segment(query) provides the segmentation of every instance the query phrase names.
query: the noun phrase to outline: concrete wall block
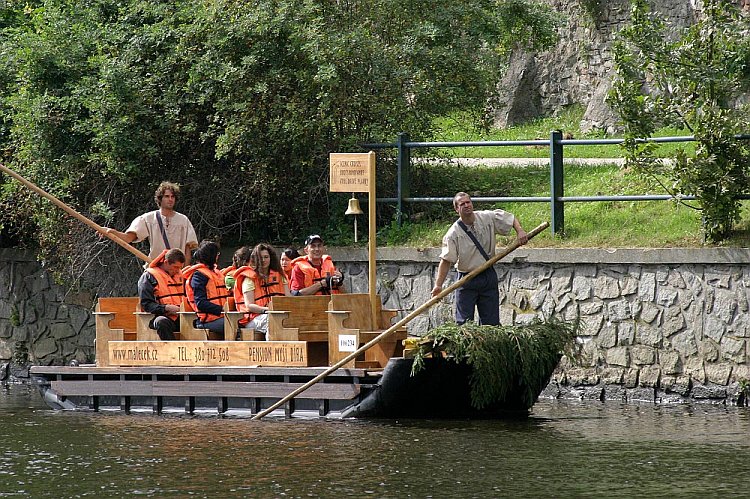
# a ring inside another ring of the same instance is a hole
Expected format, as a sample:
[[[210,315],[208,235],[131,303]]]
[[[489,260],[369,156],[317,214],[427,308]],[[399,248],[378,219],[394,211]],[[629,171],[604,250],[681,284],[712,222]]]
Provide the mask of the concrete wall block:
[[[632,368],[630,369],[626,369],[623,376],[623,384],[625,388],[635,388],[638,384],[638,380],[640,369],[636,368]]]
[[[623,296],[627,296],[632,295],[638,292],[639,282],[637,278],[629,275],[625,276],[621,285],[621,292]]]
[[[14,310],[14,307],[12,303],[6,299],[0,298],[0,321],[9,320],[13,314]]]
[[[675,375],[682,374],[683,370],[682,364],[679,353],[675,351],[662,351],[659,352],[658,358],[658,362],[661,367],[663,372],[668,375]]]
[[[705,339],[700,342],[700,355],[708,362],[716,362],[719,358],[719,348],[718,343],[710,339]]]
[[[719,318],[723,323],[728,324],[732,323],[738,308],[737,299],[737,293],[723,290],[717,290],[715,294],[715,298],[713,306],[712,315]]]
[[[10,322],[6,320],[0,320],[0,339],[5,338],[10,338],[13,333],[14,326],[12,326]]]
[[[642,368],[639,374],[639,386],[645,387],[649,387],[658,388],[661,374],[661,369],[657,366],[647,366]]]
[[[710,382],[718,385],[722,385],[726,386],[729,382],[733,367],[731,364],[725,363],[721,363],[717,364],[705,364],[706,379]]]
[[[730,361],[738,364],[747,362],[746,341],[744,338],[740,338],[727,335],[722,340],[720,343],[720,355],[722,359]]]
[[[61,339],[70,338],[76,335],[76,332],[70,323],[64,322],[58,322],[50,324],[50,330],[53,337],[57,339]]]
[[[661,309],[657,306],[650,302],[641,302],[640,319],[647,323],[653,323],[659,316]]]
[[[58,350],[58,346],[53,338],[45,338],[33,343],[30,349],[30,354],[33,359],[37,360],[41,360],[49,356],[53,356]]]
[[[697,383],[704,384],[706,380],[705,364],[702,358],[692,357],[693,358],[684,359],[684,374],[688,376]]]
[[[601,275],[593,281],[594,295],[601,299],[612,299],[620,296],[620,291],[619,282],[613,277],[606,275]]]
[[[728,289],[730,286],[730,282],[732,271],[713,269],[706,271],[704,275],[705,280],[706,284],[715,288],[719,288]]]
[[[600,381],[600,377],[594,370],[581,368],[570,368],[566,373],[567,383],[573,386],[593,386],[598,385]]]
[[[635,342],[635,335],[636,327],[634,321],[627,321],[625,322],[621,322],[617,324],[618,340],[618,345],[622,346],[633,345]]]
[[[666,282],[670,286],[675,288],[684,289],[687,287],[681,273],[678,269],[670,269]]]
[[[750,365],[746,364],[743,364],[734,366],[730,379],[730,381],[735,382],[745,382],[750,381]]]
[[[601,382],[607,385],[619,385],[623,384],[625,369],[622,368],[609,367],[603,368],[600,374],[600,378]]]
[[[599,347],[600,348],[605,349],[613,347],[617,345],[617,329],[616,325],[611,323],[607,323],[602,326],[597,337],[596,341]]]
[[[582,316],[580,319],[580,328],[581,326],[580,335],[583,336],[594,336],[598,335],[602,327],[603,317],[599,315],[600,316]]]
[[[605,358],[608,365],[613,366],[630,367],[630,358],[629,347],[623,346],[619,346],[617,347],[610,348],[605,351]]]
[[[678,296],[678,292],[673,289],[661,286],[657,289],[657,293],[655,301],[659,305],[666,307],[670,307],[677,303]]]
[[[10,361],[13,356],[13,344],[8,340],[4,340],[0,339],[0,360],[5,361]]]
[[[656,359],[656,352],[655,348],[649,346],[641,345],[637,344],[631,347],[630,346],[630,351],[632,362],[636,365],[642,366],[654,364]]]
[[[542,288],[542,289],[537,290],[531,294],[530,303],[531,307],[536,310],[541,309],[545,302],[547,298],[549,293],[547,289]]]
[[[578,303],[581,314],[586,315],[592,315],[597,314],[602,311],[604,304],[601,300],[595,298],[594,300],[583,302],[579,301]]]
[[[712,384],[696,384],[692,387],[691,394],[691,398],[699,400],[708,400],[712,399],[719,400],[724,400],[727,396],[727,390],[725,386],[719,386]]]
[[[680,353],[685,358],[693,356],[699,352],[698,343],[693,332],[688,329],[669,338],[669,345]]]
[[[644,271],[639,282],[638,291],[638,297],[643,302],[652,302],[655,300],[656,292],[656,276],[654,272],[648,271]]]
[[[655,328],[648,324],[639,324],[636,326],[635,339],[636,345],[645,345],[651,347],[661,347],[663,338],[662,332],[660,328]]]
[[[627,401],[638,402],[647,402],[651,403],[655,402],[655,389],[647,387],[636,387],[638,388],[626,389],[626,397]]]
[[[592,296],[593,292],[590,279],[588,277],[580,275],[580,273],[573,277],[572,288],[572,292],[576,299],[576,300],[581,301],[589,299]]]
[[[528,290],[535,290],[539,287],[540,277],[534,270],[523,270],[512,273],[510,280],[510,284],[511,288],[514,288]]]
[[[703,324],[703,332],[704,338],[709,338],[718,343],[721,339],[726,331],[726,324],[713,316],[705,317]]]
[[[572,287],[573,273],[571,269],[563,269],[555,272],[550,280],[550,290],[553,296],[558,297],[572,291]]]
[[[672,317],[665,320],[661,328],[664,333],[664,335],[668,337],[684,329],[686,325],[685,318],[681,315],[677,315],[679,316]]]
[[[620,322],[629,319],[633,317],[630,304],[627,300],[622,299],[611,302],[607,304],[607,311],[609,320],[613,322]]]

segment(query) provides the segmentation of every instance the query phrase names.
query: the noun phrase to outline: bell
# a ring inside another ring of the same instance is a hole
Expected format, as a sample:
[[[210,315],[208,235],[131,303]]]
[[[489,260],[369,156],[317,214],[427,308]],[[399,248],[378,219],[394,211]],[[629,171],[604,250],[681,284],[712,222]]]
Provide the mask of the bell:
[[[361,215],[364,213],[360,207],[359,202],[357,198],[353,196],[348,203],[348,207],[344,215]]]

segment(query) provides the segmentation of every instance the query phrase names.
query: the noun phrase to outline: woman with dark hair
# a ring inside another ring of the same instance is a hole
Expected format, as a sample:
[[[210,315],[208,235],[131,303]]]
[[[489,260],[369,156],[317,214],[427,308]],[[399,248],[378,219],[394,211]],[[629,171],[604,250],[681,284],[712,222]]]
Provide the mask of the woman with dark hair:
[[[292,261],[299,257],[300,255],[296,249],[290,247],[285,249],[284,249],[281,255],[280,262],[288,281],[292,280],[291,279],[292,267],[293,269]]]
[[[194,256],[196,264],[186,269],[183,274],[186,282],[186,294],[189,302],[198,317],[194,324],[195,328],[207,329],[212,332],[224,334],[224,318],[222,314],[228,297],[223,275],[217,269],[217,264],[220,253],[218,244],[212,241],[203,241],[195,252]]]
[[[288,282],[279,260],[273,247],[264,243],[259,243],[252,251],[249,265],[238,269],[235,274],[236,281],[233,293],[237,310],[246,313],[239,323],[245,327],[268,335],[268,318],[266,314],[273,296],[290,296]]]

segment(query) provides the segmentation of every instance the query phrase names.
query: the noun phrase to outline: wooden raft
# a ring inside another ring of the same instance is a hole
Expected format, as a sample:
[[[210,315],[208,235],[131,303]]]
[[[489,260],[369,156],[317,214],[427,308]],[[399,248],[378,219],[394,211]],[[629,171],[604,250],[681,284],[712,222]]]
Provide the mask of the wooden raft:
[[[217,334],[193,327],[194,313],[184,301],[180,315],[180,332],[176,334],[178,341],[161,341],[155,331],[148,327],[153,315],[141,311],[138,297],[99,298],[96,311],[96,344],[97,366],[168,366],[181,367],[200,366],[207,367],[236,366],[241,367],[270,366],[289,367],[328,366],[338,361],[389,327],[397,312],[382,309],[381,304],[377,304],[377,318],[373,322],[369,294],[344,294],[330,296],[274,297],[270,305],[268,341],[263,341],[251,330],[239,329],[238,322],[241,312],[225,311],[225,335]],[[345,367],[372,368],[383,368],[391,357],[402,355],[401,340],[407,336],[404,328]]]

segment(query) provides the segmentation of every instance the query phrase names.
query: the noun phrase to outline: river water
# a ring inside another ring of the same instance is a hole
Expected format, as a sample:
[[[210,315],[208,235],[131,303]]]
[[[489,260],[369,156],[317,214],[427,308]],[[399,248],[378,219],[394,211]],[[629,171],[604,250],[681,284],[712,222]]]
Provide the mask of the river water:
[[[505,421],[468,421],[406,420],[350,421],[266,419],[258,421],[207,416],[55,412],[46,408],[34,388],[14,385],[0,388],[0,497],[104,497],[133,495],[151,497],[344,497],[679,497],[748,496],[750,487],[747,477],[750,446],[750,409],[732,407],[647,405],[589,402],[539,401],[529,419]]]

